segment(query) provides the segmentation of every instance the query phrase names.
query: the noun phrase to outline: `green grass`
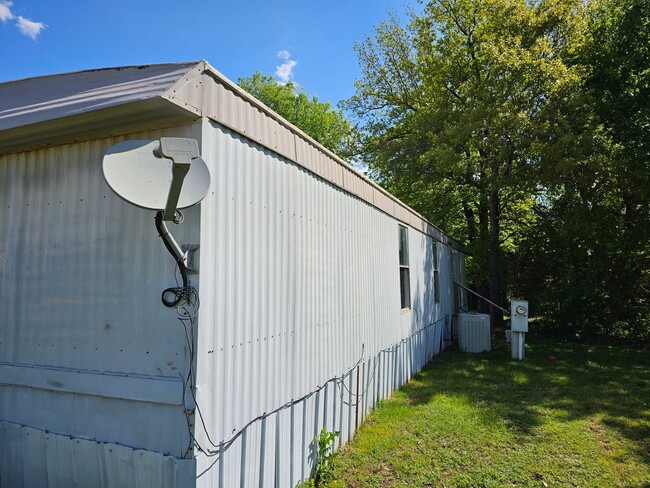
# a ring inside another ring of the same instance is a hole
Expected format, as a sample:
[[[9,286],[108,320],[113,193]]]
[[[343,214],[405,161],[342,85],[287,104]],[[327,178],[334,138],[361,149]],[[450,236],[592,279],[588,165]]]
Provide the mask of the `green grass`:
[[[392,397],[380,403],[336,460],[335,475],[349,487],[506,487],[511,486],[650,487],[650,352],[616,347],[547,343],[527,345],[527,359],[523,362],[511,361],[508,349],[477,355],[452,352],[442,354]]]

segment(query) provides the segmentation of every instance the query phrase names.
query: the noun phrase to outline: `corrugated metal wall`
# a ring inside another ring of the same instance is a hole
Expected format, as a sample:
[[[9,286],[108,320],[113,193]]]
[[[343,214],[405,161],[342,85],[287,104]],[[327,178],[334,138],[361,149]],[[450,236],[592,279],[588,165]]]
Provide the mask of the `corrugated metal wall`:
[[[203,156],[210,166],[215,183],[201,208],[200,290],[201,300],[198,329],[197,370],[197,402],[206,428],[197,421],[196,437],[205,452],[197,456],[200,486],[292,486],[309,475],[314,456],[309,444],[322,427],[340,431],[343,443],[351,437],[358,421],[380,400],[402,384],[434,354],[439,352],[443,329],[451,311],[451,259],[449,246],[437,246],[441,271],[441,302],[435,305],[431,277],[433,244],[430,236],[409,228],[412,311],[400,311],[398,248],[398,222],[376,208],[276,154],[210,121],[204,125]]]
[[[8,448],[0,449],[0,464],[3,468],[0,478],[0,486],[9,488],[26,487],[42,488],[47,487],[105,487],[172,488],[193,486],[195,474],[195,459],[181,459],[142,449],[135,449],[112,443],[101,443],[80,438],[71,439],[70,436],[54,434],[50,432],[0,421],[0,439]]]
[[[95,442],[97,455],[108,453],[99,443],[116,443],[135,448],[156,451],[176,457],[183,457],[190,440],[183,408],[183,379],[187,373],[189,359],[183,330],[174,313],[160,304],[160,293],[165,287],[174,286],[174,264],[157,235],[152,212],[137,208],[116,197],[104,182],[101,170],[103,153],[119,139],[104,139],[0,157],[0,355],[0,421],[63,435],[73,444],[77,438]],[[49,463],[67,463],[74,446],[60,447],[61,443],[22,443],[22,456],[34,456],[32,479],[46,479],[38,460],[45,456]],[[173,230],[179,242],[199,243],[199,208],[189,210],[185,224]],[[134,134],[128,138],[155,139],[162,135],[200,136],[200,127],[178,127],[165,132]],[[2,450],[14,448],[17,432],[9,438],[6,429],[0,432]],[[0,458],[3,480],[20,467],[7,464],[7,456]],[[113,476],[108,472],[88,473],[88,484]],[[26,480],[28,486],[46,486]],[[121,486],[116,478],[110,486]]]
[[[376,184],[356,171],[343,160],[316,142],[298,128],[293,126],[242,90],[206,63],[203,80],[194,79],[181,89],[174,92],[170,99],[185,106],[196,107],[201,106],[204,116],[287,159],[330,182],[335,186],[370,203],[375,207],[405,223],[430,235],[446,244],[450,243],[460,249],[459,244]]]
[[[202,125],[129,135],[129,139],[155,139],[163,135],[203,139],[202,152],[213,173],[212,189],[201,207],[189,210],[184,224],[171,230],[180,243],[201,243],[198,255],[201,307],[196,329],[197,407],[190,419],[203,452],[197,452],[200,486],[292,486],[309,475],[314,460],[311,442],[321,428],[341,431],[341,441],[346,442],[371,408],[403,383],[438,351],[452,311],[452,253],[448,245],[433,245],[432,237],[409,227],[412,311],[399,310],[398,221],[362,199],[343,189],[275,153],[206,119]],[[190,360],[185,334],[174,313],[160,305],[160,291],[173,283],[173,264],[153,228],[153,213],[124,203],[107,188],[100,173],[103,152],[124,137],[79,143],[0,157],[0,304],[0,383],[0,444],[35,460],[29,471],[6,452],[0,459],[0,474],[17,485],[61,484],[63,473],[75,478],[70,483],[105,483],[112,486],[138,485],[143,469],[170,474],[171,458],[182,457],[191,440],[183,409],[183,382]],[[434,301],[432,260],[435,248],[440,268],[440,304]],[[83,470],[57,470],[52,467],[74,465],[93,459]],[[187,476],[193,469],[184,463],[175,476]]]

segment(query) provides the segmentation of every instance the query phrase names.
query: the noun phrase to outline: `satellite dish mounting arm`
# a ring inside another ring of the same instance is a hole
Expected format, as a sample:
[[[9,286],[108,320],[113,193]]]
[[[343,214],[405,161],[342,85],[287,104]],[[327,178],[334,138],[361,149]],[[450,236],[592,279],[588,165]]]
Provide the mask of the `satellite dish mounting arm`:
[[[165,221],[172,221],[175,219],[176,211],[184,179],[190,169],[191,161],[199,156],[198,144],[196,140],[192,139],[178,138],[165,138],[161,138],[159,147],[154,151],[154,155],[159,158],[172,159],[172,179],[166,203],[163,217]]]
[[[187,268],[187,253],[183,253],[182,250],[174,238],[169,231],[164,220],[164,215],[162,211],[158,211],[155,218],[156,228],[167,249],[177,262]]]
[[[188,299],[189,282],[186,263],[187,257],[182,251],[173,237],[169,232],[163,217],[163,211],[158,211],[155,218],[156,228],[167,249],[176,260],[177,265],[182,278],[182,288],[168,288],[162,292],[161,300],[166,307],[178,307]]]
[[[166,221],[181,222],[177,216],[177,207],[183,183],[191,165],[192,160],[199,157],[198,143],[195,139],[175,138],[161,138],[158,148],[154,150],[154,155],[159,158],[172,159],[172,179],[166,202],[164,211],[158,211],[155,220],[157,230],[167,249],[176,260],[182,277],[183,285],[180,290],[169,288],[162,293],[162,303],[169,307],[178,307],[187,297],[189,283],[187,273],[187,254],[182,252],[180,247],[167,228]],[[166,299],[170,294],[173,299]]]

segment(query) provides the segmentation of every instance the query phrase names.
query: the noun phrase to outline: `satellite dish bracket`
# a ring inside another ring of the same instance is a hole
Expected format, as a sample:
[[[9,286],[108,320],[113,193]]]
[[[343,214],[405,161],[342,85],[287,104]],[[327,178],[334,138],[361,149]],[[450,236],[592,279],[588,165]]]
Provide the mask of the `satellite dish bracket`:
[[[176,214],[176,210],[184,179],[190,169],[191,161],[199,156],[198,144],[196,140],[192,139],[178,138],[166,138],[160,138],[160,145],[154,151],[154,155],[159,158],[172,159],[172,179],[164,211],[163,219],[166,221],[174,221]]]
[[[184,253],[174,238],[169,231],[166,224],[163,212],[158,212],[156,219],[156,226],[161,238],[169,252],[175,257],[178,263],[182,263],[187,269],[187,252]]]
[[[176,260],[182,279],[182,287],[178,288],[169,288],[163,291],[161,296],[162,302],[165,306],[177,308],[181,306],[189,300],[189,283],[186,264],[187,258],[187,253],[183,253],[175,240],[168,230],[163,217],[163,211],[158,211],[155,218],[155,224],[161,238],[167,249],[173,256]]]

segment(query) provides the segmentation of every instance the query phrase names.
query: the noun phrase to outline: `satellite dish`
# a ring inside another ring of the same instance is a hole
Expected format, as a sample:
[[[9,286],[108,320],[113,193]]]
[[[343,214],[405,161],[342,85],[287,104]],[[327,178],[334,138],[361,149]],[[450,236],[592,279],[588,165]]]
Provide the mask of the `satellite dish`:
[[[103,160],[103,171],[106,182],[115,193],[126,201],[143,208],[155,210],[165,210],[170,196],[176,191],[178,195],[177,203],[172,211],[193,206],[202,200],[208,192],[210,184],[210,173],[206,164],[198,154],[198,145],[194,139],[161,138],[161,141],[136,140],[125,141],[112,146],[106,153]],[[173,167],[190,166],[185,169],[186,173],[178,183]]]
[[[191,290],[187,274],[188,270],[188,253],[183,251],[168,230],[165,221],[171,221],[177,224],[183,222],[182,214],[176,210],[195,205],[203,199],[209,190],[210,182],[210,174],[207,166],[199,154],[197,140],[182,138],[162,138],[158,141],[138,140],[124,141],[109,148],[103,159],[103,174],[108,185],[118,196],[135,205],[147,209],[157,210],[155,221],[156,228],[167,249],[177,262],[183,282],[183,287],[167,288],[162,294],[162,301],[165,306],[178,308],[189,301]]]

